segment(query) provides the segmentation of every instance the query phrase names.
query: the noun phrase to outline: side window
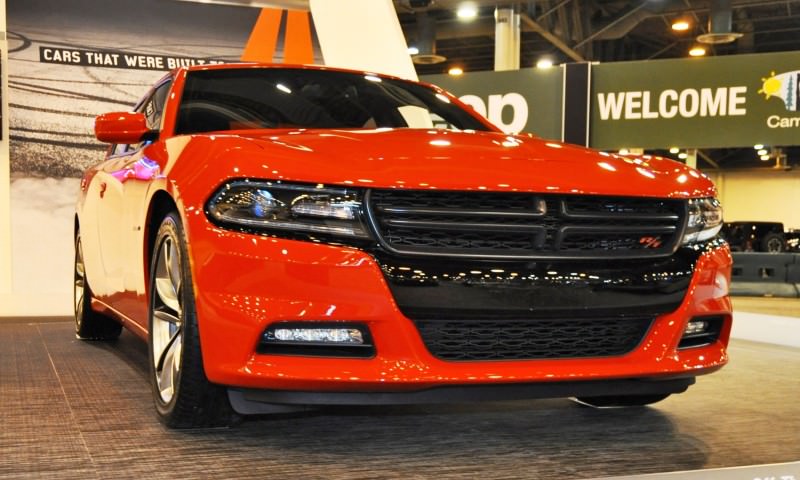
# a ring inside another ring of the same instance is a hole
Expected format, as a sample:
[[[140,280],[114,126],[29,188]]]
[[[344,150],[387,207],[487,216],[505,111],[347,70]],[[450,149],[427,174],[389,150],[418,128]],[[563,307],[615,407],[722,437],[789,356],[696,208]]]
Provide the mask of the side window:
[[[150,98],[144,105],[144,112],[147,119],[148,127],[152,130],[159,130],[162,116],[166,99],[171,83],[172,82],[166,82],[158,87]]]
[[[152,94],[133,111],[145,114],[147,125],[150,130],[159,130],[164,107],[166,99],[171,83],[168,81],[158,86]],[[147,142],[138,142],[140,143],[127,145],[121,144],[115,145],[112,152],[112,156],[121,155],[140,148]]]
[[[129,145],[123,144],[115,144],[112,149],[111,156],[115,156],[120,155],[124,153],[128,150]]]

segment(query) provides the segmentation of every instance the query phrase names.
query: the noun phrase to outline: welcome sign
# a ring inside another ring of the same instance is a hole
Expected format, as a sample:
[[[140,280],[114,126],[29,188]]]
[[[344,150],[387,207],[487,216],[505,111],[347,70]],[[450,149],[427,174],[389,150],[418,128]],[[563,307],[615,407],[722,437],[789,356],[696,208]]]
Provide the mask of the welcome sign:
[[[800,144],[800,85],[800,52],[777,53],[653,61],[600,64],[592,67],[591,110],[591,146],[601,149],[691,147],[744,147],[758,144],[784,146]]]

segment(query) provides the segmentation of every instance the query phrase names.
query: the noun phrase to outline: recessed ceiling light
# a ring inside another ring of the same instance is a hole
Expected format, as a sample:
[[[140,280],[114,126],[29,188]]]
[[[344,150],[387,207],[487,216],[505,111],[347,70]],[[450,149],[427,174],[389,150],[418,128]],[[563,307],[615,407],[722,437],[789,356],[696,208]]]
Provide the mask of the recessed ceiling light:
[[[448,70],[448,74],[452,76],[458,76],[463,74],[464,72],[462,68],[458,67],[452,67]]]
[[[770,156],[768,155],[761,155],[760,158],[763,161],[768,161],[770,158]]]
[[[676,21],[672,23],[671,28],[676,31],[685,31],[689,29],[690,25],[688,21],[684,20],[676,20]]]
[[[763,149],[759,149],[757,152],[758,155],[767,155],[768,153],[768,151],[767,150],[762,148]]]
[[[477,17],[478,13],[477,7],[473,4],[469,3],[466,3],[459,6],[456,13],[458,18],[465,20],[471,20]]]
[[[686,153],[680,153],[678,156],[679,159],[686,159],[688,156],[688,154]]]
[[[549,68],[553,66],[553,63],[551,59],[547,58],[542,58],[537,61],[536,66],[538,68]]]
[[[755,144],[753,148],[757,150],[760,150],[764,148],[764,145],[762,144]]]
[[[414,46],[410,46],[407,51],[409,55],[415,55],[419,54],[419,50],[418,48]]]
[[[698,57],[703,56],[706,54],[706,50],[704,47],[700,46],[696,46],[689,50],[689,55],[693,57]]]
[[[669,149],[669,151],[671,154],[675,154],[679,153],[680,149],[677,147],[673,147]]]

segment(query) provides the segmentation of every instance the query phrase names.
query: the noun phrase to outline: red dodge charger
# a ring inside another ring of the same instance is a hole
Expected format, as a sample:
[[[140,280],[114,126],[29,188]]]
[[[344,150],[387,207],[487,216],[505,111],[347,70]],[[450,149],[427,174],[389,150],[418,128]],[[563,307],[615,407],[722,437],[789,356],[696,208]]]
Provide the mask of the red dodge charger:
[[[447,92],[433,86],[375,74],[326,68],[241,64],[183,68],[164,76],[131,111],[100,115],[95,125],[97,139],[112,144],[105,160],[84,174],[75,219],[75,317],[79,339],[116,339],[123,326],[147,341],[155,407],[163,423],[176,428],[230,424],[240,414],[272,412],[323,404],[396,404],[572,396],[594,406],[645,405],[684,391],[700,376],[724,366],[731,324],[730,251],[717,236],[723,217],[712,182],[684,164],[656,157],[624,157],[522,135],[506,135]]]

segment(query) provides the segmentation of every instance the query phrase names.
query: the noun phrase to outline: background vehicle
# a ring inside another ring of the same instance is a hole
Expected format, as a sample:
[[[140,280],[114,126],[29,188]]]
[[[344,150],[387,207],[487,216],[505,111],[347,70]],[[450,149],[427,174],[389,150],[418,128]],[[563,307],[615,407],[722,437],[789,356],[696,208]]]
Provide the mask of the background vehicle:
[[[119,334],[118,322],[148,341],[152,387],[158,418],[173,428],[228,424],[237,413],[266,413],[301,405],[414,403],[571,396],[596,406],[646,405],[687,389],[698,377],[726,364],[732,312],[728,292],[731,264],[729,247],[717,238],[722,211],[709,178],[683,165],[657,157],[632,159],[522,135],[505,135],[441,89],[385,76],[323,68],[249,65],[208,66],[177,70],[158,83],[132,112],[116,112],[97,117],[96,138],[113,144],[105,161],[85,173],[76,215],[76,328],[80,338],[110,338]]]
[[[783,224],[779,222],[745,221],[725,222],[720,234],[729,244],[732,251],[753,251],[775,253],[797,250],[800,233],[792,231],[785,232]]]

